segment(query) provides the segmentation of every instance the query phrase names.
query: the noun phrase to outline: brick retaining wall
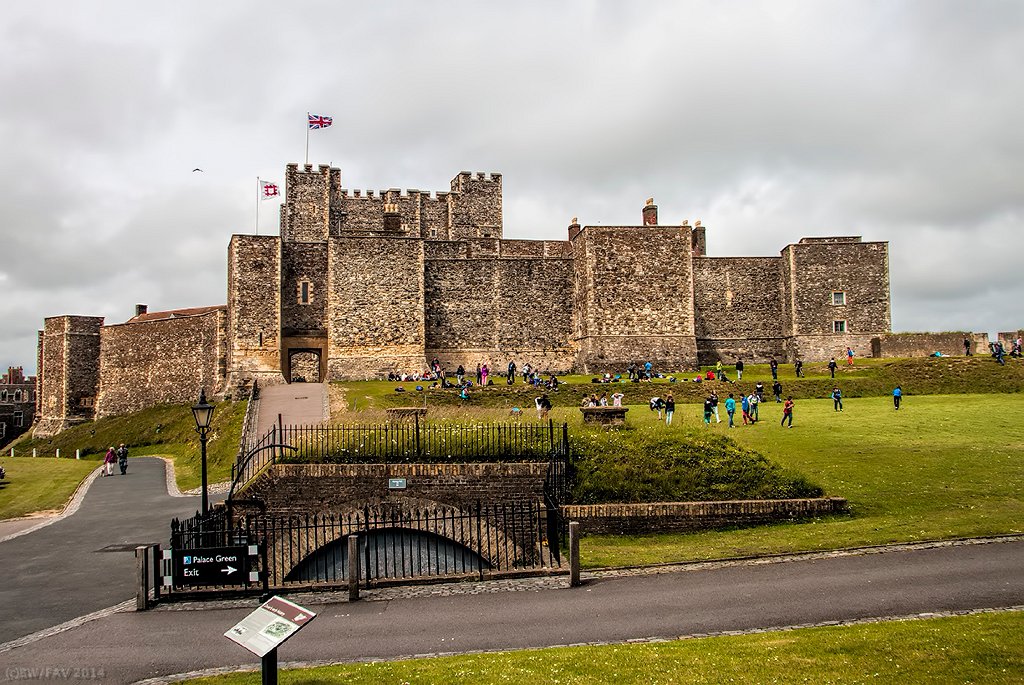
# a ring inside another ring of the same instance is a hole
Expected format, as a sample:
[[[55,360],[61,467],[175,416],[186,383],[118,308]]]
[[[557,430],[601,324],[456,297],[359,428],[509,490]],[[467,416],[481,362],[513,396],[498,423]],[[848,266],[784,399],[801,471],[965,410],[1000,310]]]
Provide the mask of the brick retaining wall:
[[[755,500],[628,504],[570,505],[563,507],[563,514],[569,521],[579,521],[583,533],[636,534],[666,532],[681,532],[733,526],[763,524],[777,521],[803,519],[835,514],[848,513],[848,503],[843,497],[809,499]]]

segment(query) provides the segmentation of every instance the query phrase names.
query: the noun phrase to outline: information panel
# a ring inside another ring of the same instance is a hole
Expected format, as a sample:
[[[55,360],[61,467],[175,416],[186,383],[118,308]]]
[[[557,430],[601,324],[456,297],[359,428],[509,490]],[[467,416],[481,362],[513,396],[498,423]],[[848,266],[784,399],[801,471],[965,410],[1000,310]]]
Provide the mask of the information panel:
[[[226,637],[261,658],[287,640],[316,616],[313,612],[278,596],[274,596],[225,633]]]

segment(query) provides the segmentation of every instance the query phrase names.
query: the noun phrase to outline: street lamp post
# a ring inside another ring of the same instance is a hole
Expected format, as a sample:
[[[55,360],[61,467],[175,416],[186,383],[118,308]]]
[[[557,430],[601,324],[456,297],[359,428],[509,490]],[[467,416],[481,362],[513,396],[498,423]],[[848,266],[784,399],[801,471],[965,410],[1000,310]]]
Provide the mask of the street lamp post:
[[[191,408],[196,424],[196,431],[200,434],[201,451],[202,510],[202,516],[206,516],[209,508],[208,499],[207,466],[207,435],[215,407],[207,402],[205,394],[205,389],[201,389],[198,403]]]

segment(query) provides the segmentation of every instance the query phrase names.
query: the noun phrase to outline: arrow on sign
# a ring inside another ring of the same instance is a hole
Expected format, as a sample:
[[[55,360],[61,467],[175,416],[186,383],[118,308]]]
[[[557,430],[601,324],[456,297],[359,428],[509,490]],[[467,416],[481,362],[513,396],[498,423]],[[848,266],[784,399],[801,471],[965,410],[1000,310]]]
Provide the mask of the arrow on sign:
[[[222,569],[221,571],[229,575],[234,572],[238,570],[237,569],[229,565],[226,569]]]

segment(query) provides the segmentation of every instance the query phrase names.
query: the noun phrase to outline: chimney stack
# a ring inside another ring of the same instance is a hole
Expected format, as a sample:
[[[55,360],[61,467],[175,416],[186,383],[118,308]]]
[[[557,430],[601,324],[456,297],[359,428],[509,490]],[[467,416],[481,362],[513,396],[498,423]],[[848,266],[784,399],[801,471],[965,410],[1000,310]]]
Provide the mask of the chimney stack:
[[[137,317],[146,314],[148,311],[148,305],[144,304],[136,304],[135,309],[135,316]]]
[[[643,223],[644,226],[658,226],[658,209],[654,202],[653,198],[648,198],[642,211]]]
[[[573,217],[571,222],[568,228],[568,236],[570,241],[574,239],[578,235],[581,230],[581,228],[577,217]]]

